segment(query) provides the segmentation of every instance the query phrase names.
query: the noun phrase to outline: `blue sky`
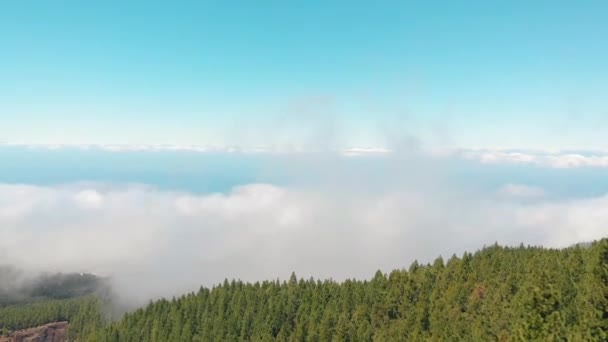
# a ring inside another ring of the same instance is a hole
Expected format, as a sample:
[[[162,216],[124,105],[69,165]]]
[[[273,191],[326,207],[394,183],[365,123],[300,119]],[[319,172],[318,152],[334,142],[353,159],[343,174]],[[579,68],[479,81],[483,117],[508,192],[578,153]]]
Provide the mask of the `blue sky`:
[[[606,1],[510,1],[492,3],[485,1],[422,2],[264,2],[131,2],[105,1],[94,4],[77,1],[42,1],[35,3],[13,2],[0,4],[0,141],[51,143],[159,143],[254,146],[389,146],[411,138],[429,146],[539,149],[608,149],[608,109],[605,101],[608,90]]]

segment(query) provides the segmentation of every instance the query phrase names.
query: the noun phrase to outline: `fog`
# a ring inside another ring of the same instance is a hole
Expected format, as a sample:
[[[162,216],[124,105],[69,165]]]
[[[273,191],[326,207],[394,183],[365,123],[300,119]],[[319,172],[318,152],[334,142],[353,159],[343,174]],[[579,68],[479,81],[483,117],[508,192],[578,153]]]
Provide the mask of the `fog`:
[[[313,158],[300,158],[267,166],[283,168],[302,179],[291,184],[256,183],[236,185],[228,192],[202,193],[162,189],[150,185],[94,182],[53,185],[0,184],[0,261],[28,272],[88,272],[109,277],[121,303],[139,305],[152,298],[176,295],[203,286],[212,286],[227,278],[253,281],[288,277],[293,270],[299,277],[332,278],[338,280],[349,278],[370,278],[378,268],[385,272],[406,267],[415,260],[430,262],[439,255],[447,257],[497,242],[506,245],[526,244],[561,247],[606,236],[608,220],[608,196],[565,198],[552,197],[543,189],[532,184],[514,184],[506,180],[502,186],[488,190],[472,188],[450,176],[450,165],[421,156],[392,156],[378,168],[365,168],[374,158],[363,160],[359,166],[347,157],[324,155]]]

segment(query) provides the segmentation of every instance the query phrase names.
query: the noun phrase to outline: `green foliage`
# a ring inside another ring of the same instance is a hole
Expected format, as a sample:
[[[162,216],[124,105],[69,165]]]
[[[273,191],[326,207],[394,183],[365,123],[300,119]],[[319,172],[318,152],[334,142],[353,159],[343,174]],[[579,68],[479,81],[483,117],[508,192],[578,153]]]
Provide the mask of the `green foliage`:
[[[560,250],[526,247],[511,248],[494,245],[472,254],[466,253],[460,258],[454,256],[446,261],[440,258],[426,265],[415,262],[406,270],[396,270],[387,275],[378,271],[370,281],[347,280],[341,283],[332,281],[298,280],[293,274],[287,282],[268,281],[251,284],[238,281],[225,281],[220,285],[176,298],[157,300],[142,308],[126,314],[118,321],[105,323],[99,313],[100,302],[93,299],[53,301],[17,308],[8,307],[0,310],[0,327],[11,329],[63,319],[70,321],[71,336],[82,340],[106,342],[117,341],[394,341],[608,341],[608,239],[585,246],[577,246]]]
[[[41,325],[52,322],[69,321],[69,335],[73,338],[79,336],[83,337],[88,336],[102,328],[106,324],[101,311],[102,303],[98,298],[91,296],[77,298],[60,300],[46,300],[28,304],[7,306],[0,308],[0,332],[6,335],[13,331]]]
[[[504,248],[496,245],[482,249],[474,254],[465,253],[462,258],[438,259],[431,265],[414,264],[407,270],[395,270],[389,276],[378,271],[370,281],[348,280],[342,283],[331,281],[299,280],[293,275],[287,282],[269,281],[252,284],[234,281],[169,300],[162,299],[127,315],[121,320],[110,324],[96,334],[94,340],[103,341],[405,341],[429,340],[434,341],[517,341],[606,340],[608,313],[608,239],[589,246],[555,250],[532,247]]]
[[[99,296],[105,296],[109,295],[109,286],[106,279],[100,278],[91,274],[84,274],[76,273],[64,274],[60,273],[54,274],[45,274],[39,275],[33,278],[29,278],[21,271],[13,267],[0,265],[0,307],[11,305],[30,303],[52,299],[66,299],[85,296],[95,293]]]

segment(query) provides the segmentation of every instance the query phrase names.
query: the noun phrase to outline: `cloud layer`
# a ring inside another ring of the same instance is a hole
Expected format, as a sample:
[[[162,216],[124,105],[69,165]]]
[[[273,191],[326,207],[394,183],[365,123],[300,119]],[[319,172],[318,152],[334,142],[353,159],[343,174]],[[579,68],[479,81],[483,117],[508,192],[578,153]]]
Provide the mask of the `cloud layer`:
[[[565,169],[574,168],[608,168],[608,151],[545,151],[523,150],[519,151],[495,149],[436,148],[426,150],[415,144],[401,144],[398,148],[376,147],[314,148],[289,145],[289,147],[267,146],[255,146],[251,147],[183,144],[41,144],[19,143],[0,143],[0,148],[22,148],[36,150],[70,150],[116,152],[182,152],[232,154],[276,154],[289,155],[313,153],[328,153],[348,157],[373,156],[389,156],[417,152],[438,158],[457,158],[474,161],[484,164],[508,164],[529,165],[547,168]]]
[[[400,188],[393,191],[359,192],[343,189],[280,187],[268,184],[251,184],[237,187],[228,193],[198,195],[182,192],[163,191],[140,185],[110,186],[99,184],[77,184],[47,187],[3,184],[0,190],[0,260],[28,270],[94,272],[113,277],[115,286],[124,297],[140,301],[161,295],[170,295],[195,288],[202,284],[211,285],[227,278],[257,280],[287,277],[292,270],[302,277],[312,276],[325,278],[368,277],[378,268],[385,271],[406,266],[415,259],[429,261],[441,254],[447,256],[497,241],[502,244],[540,244],[552,247],[560,247],[605,236],[608,231],[608,197],[553,201],[539,196],[540,190],[519,185],[508,185],[494,193],[478,194],[449,190],[437,193],[418,188]]]
[[[525,151],[486,150],[485,150],[464,150],[460,153],[467,159],[476,160],[485,164],[516,164],[533,165],[543,167],[563,169],[572,168],[592,167],[597,168],[608,168],[608,153],[555,152],[551,153],[547,152]]]

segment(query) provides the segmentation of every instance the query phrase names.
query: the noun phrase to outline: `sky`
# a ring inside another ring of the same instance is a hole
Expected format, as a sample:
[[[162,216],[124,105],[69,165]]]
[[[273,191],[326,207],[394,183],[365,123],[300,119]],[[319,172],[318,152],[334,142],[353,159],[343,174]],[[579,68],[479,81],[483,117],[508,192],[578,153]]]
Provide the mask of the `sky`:
[[[371,3],[334,1],[280,2],[175,2],[105,1],[94,4],[77,1],[42,1],[32,4],[17,2],[3,3],[0,12],[0,118],[0,140],[8,143],[189,144],[222,146],[321,147],[393,147],[407,137],[414,137],[426,146],[470,148],[608,149],[608,110],[606,106],[608,47],[603,43],[608,30],[604,15],[608,9],[605,1],[513,1],[494,3],[483,1],[456,1],[448,3],[413,1]]]
[[[140,304],[160,296],[169,296],[235,278],[251,281],[299,276],[326,279],[369,278],[379,269],[385,272],[406,267],[413,261],[430,262],[496,243],[512,246],[523,244],[559,248],[608,236],[608,87],[607,2],[573,1],[326,2],[124,2],[40,1],[0,3],[0,262],[31,272],[89,272],[110,277],[122,297]]]

